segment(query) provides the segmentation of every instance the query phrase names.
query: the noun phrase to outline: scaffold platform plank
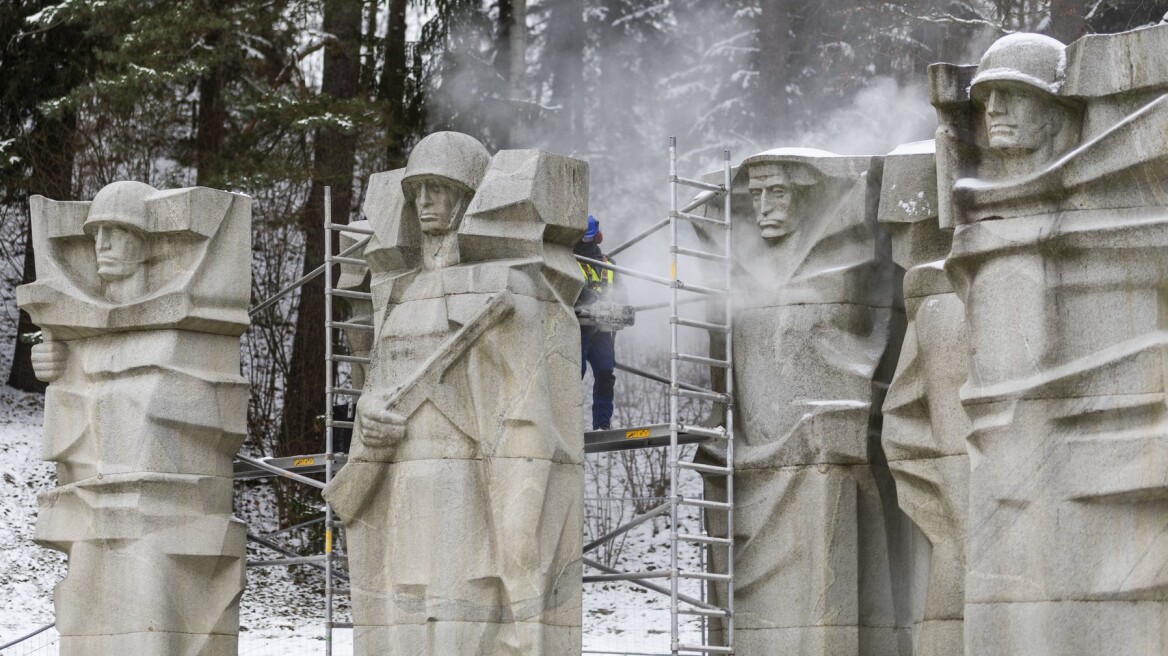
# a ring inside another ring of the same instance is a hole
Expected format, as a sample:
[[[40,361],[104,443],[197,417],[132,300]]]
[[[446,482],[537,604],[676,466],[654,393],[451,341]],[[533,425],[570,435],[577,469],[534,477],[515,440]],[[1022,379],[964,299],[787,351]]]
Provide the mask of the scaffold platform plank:
[[[263,459],[266,463],[293,473],[302,475],[323,472],[327,454],[322,453]],[[277,475],[236,459],[234,466],[234,478],[238,480],[272,477]],[[341,453],[334,454],[334,472],[347,462],[347,456]]]
[[[661,447],[668,447],[670,443],[670,435],[669,424],[664,423],[644,426],[585,432],[585,453],[595,453],[634,449]],[[704,442],[711,439],[703,435],[681,432],[678,437],[678,443],[684,445]]]
[[[669,424],[654,424],[645,426],[585,432],[585,453],[596,453],[645,448],[668,447],[670,440]],[[295,456],[264,459],[266,463],[295,474],[308,474],[324,472],[326,453],[318,453]],[[234,464],[234,479],[241,480],[271,477],[277,474],[237,460]],[[693,444],[708,441],[709,437],[697,433],[679,433],[679,444]],[[334,473],[347,463],[346,453],[334,454]]]

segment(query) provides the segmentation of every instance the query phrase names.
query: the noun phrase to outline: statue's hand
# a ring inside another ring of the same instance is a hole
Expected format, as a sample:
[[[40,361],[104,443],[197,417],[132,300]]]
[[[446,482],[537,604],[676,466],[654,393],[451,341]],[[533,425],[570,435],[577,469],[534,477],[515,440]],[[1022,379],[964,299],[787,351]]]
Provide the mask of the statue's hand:
[[[31,361],[36,377],[43,382],[50,383],[58,379],[64,374],[68,353],[66,344],[54,341],[48,341],[33,346],[31,352]]]
[[[358,401],[356,414],[360,429],[360,439],[366,446],[382,448],[394,445],[405,437],[407,418],[388,410],[386,406],[386,394],[378,393],[366,393]]]

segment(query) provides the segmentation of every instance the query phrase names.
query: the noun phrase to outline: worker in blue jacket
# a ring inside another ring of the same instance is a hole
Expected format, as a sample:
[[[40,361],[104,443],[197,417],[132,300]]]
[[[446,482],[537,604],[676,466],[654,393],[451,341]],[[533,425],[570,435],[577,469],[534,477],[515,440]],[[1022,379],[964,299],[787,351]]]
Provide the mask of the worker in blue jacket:
[[[593,419],[593,430],[606,430],[610,428],[614,409],[615,361],[615,326],[589,318],[592,310],[601,305],[613,305],[616,288],[615,272],[583,262],[579,262],[586,283],[576,303],[577,314],[580,318],[582,351],[581,370],[582,378],[588,365],[592,366],[594,378],[592,413]],[[598,247],[603,238],[598,220],[589,214],[587,231],[574,248],[574,254],[605,263],[611,262]]]

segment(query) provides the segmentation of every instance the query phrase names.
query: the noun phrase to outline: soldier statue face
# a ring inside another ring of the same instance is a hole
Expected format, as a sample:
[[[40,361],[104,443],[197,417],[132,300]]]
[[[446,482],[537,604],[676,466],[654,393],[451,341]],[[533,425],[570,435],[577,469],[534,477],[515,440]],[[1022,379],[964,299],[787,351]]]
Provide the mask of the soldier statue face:
[[[798,226],[792,214],[792,209],[803,188],[811,183],[792,169],[792,165],[781,165],[777,163],[762,162],[750,166],[748,188],[751,194],[756,221],[764,240],[773,241],[787,236],[796,230]]]
[[[132,229],[114,224],[101,224],[97,229],[95,237],[95,245],[98,275],[103,281],[107,282],[125,279],[140,272],[145,260],[146,241],[143,235]]]
[[[1036,172],[1073,148],[1079,141],[1079,104],[1074,99],[1058,95],[1065,81],[1066,47],[1054,38],[1030,34],[1011,34],[998,39],[985,53],[972,80],[971,96],[977,119],[981,121],[985,136],[984,148],[990,156],[981,162],[978,175],[984,178],[1018,177]]]
[[[1035,152],[1050,142],[1061,128],[1064,111],[1060,104],[1045,97],[1039,90],[1032,90],[1024,85],[1004,83],[989,83],[982,98],[986,130],[990,149],[1005,155],[1021,155]]]
[[[443,235],[457,230],[466,206],[467,192],[457,185],[438,176],[428,176],[410,183],[414,204],[423,232],[429,235]]]

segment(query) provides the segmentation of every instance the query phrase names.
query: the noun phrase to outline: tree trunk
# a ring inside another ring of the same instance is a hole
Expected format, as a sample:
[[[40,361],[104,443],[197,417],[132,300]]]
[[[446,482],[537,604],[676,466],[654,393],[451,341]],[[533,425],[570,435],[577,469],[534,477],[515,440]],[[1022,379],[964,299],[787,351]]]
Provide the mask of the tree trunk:
[[[550,135],[553,139],[562,138],[572,143],[580,143],[584,128],[584,116],[583,105],[585,100],[584,73],[585,41],[584,0],[556,0],[550,10],[547,41],[550,48],[554,48],[552,62],[551,103],[559,107],[554,134]]]
[[[511,31],[514,20],[513,5],[513,0],[497,0],[498,14],[496,34],[496,55],[493,63],[496,71],[501,78],[510,84],[511,60]]]
[[[508,53],[509,57],[508,68],[508,91],[511,99],[515,100],[522,99],[526,96],[526,86],[527,4],[527,0],[511,0],[511,22],[507,36],[509,42]]]
[[[789,67],[792,45],[790,0],[772,0],[762,3],[762,10],[758,22],[758,36],[757,69],[759,73],[758,92],[760,96],[757,107],[764,108],[756,118],[757,132],[764,143],[771,147],[776,146],[783,135],[790,118],[788,94],[786,88],[790,82]]]
[[[526,0],[498,0],[498,24],[496,34],[496,52],[494,67],[498,74],[505,82],[502,93],[506,96],[502,101],[509,103],[526,98],[526,49],[527,37],[526,14],[527,4]],[[521,114],[514,111],[508,111],[505,115],[509,118],[503,120],[497,140],[500,148],[510,148],[518,136],[518,131],[524,122]]]
[[[323,447],[322,430],[316,418],[325,414],[325,341],[323,281],[319,279],[301,288],[293,347],[283,406],[283,438],[280,445],[283,455],[319,452]],[[308,272],[323,263],[323,228],[324,186],[332,187],[332,220],[336,223],[348,223],[351,206],[357,136],[353,131],[324,127],[318,130],[314,140],[314,177],[308,202],[302,213],[302,227],[305,237],[304,273]],[[337,39],[325,49],[321,94],[340,101],[355,98],[359,82],[362,11],[362,0],[327,0],[324,5],[322,30]]]
[[[27,150],[28,159],[32,164],[33,175],[30,180],[29,195],[40,194],[55,200],[72,200],[72,177],[75,151],[74,136],[76,129],[76,119],[74,115],[68,114],[62,118],[40,120],[30,137]],[[11,387],[24,391],[44,393],[46,385],[35,377],[31,362],[31,344],[24,343],[19,337],[24,334],[34,333],[39,329],[22,309],[19,314],[12,366],[7,383]],[[21,284],[32,283],[36,278],[34,251],[30,224],[25,235],[24,267]]]
[[[407,0],[389,0],[389,12],[387,32],[384,43],[384,65],[378,93],[379,98],[384,105],[384,121],[386,133],[386,148],[387,168],[391,170],[404,167],[406,158],[405,153],[406,139],[410,133],[410,126],[406,125],[405,98],[407,73],[406,28],[406,16]]]
[[[196,121],[196,184],[200,186],[218,186],[221,175],[221,150],[225,134],[225,109],[222,96],[224,77],[222,70],[216,69],[198,81],[199,100]]]
[[[1087,23],[1085,17],[1087,9],[1085,0],[1050,0],[1050,20],[1048,34],[1067,45],[1087,33]]]
[[[195,123],[195,151],[196,184],[202,186],[219,186],[223,171],[221,151],[226,132],[226,110],[224,104],[223,91],[227,75],[222,63],[223,57],[215,53],[213,67],[199,78],[197,85],[198,101]],[[213,52],[223,47],[223,33],[219,30],[213,30],[204,37],[204,43]],[[201,10],[216,16],[222,15],[226,9],[226,0],[209,0]]]
[[[590,112],[597,119],[596,131],[588,135],[588,148],[596,152],[607,152],[620,153],[629,144],[640,138],[640,134],[632,121],[621,115],[620,110],[613,111],[612,93],[627,94],[628,98],[621,98],[624,106],[632,107],[643,100],[645,93],[653,93],[642,85],[630,84],[628,80],[629,59],[637,54],[637,47],[627,38],[629,31],[635,27],[627,12],[631,9],[625,0],[600,0],[599,5],[603,19],[597,27],[593,47],[597,61],[596,78],[592,83],[595,96],[588,99]]]

